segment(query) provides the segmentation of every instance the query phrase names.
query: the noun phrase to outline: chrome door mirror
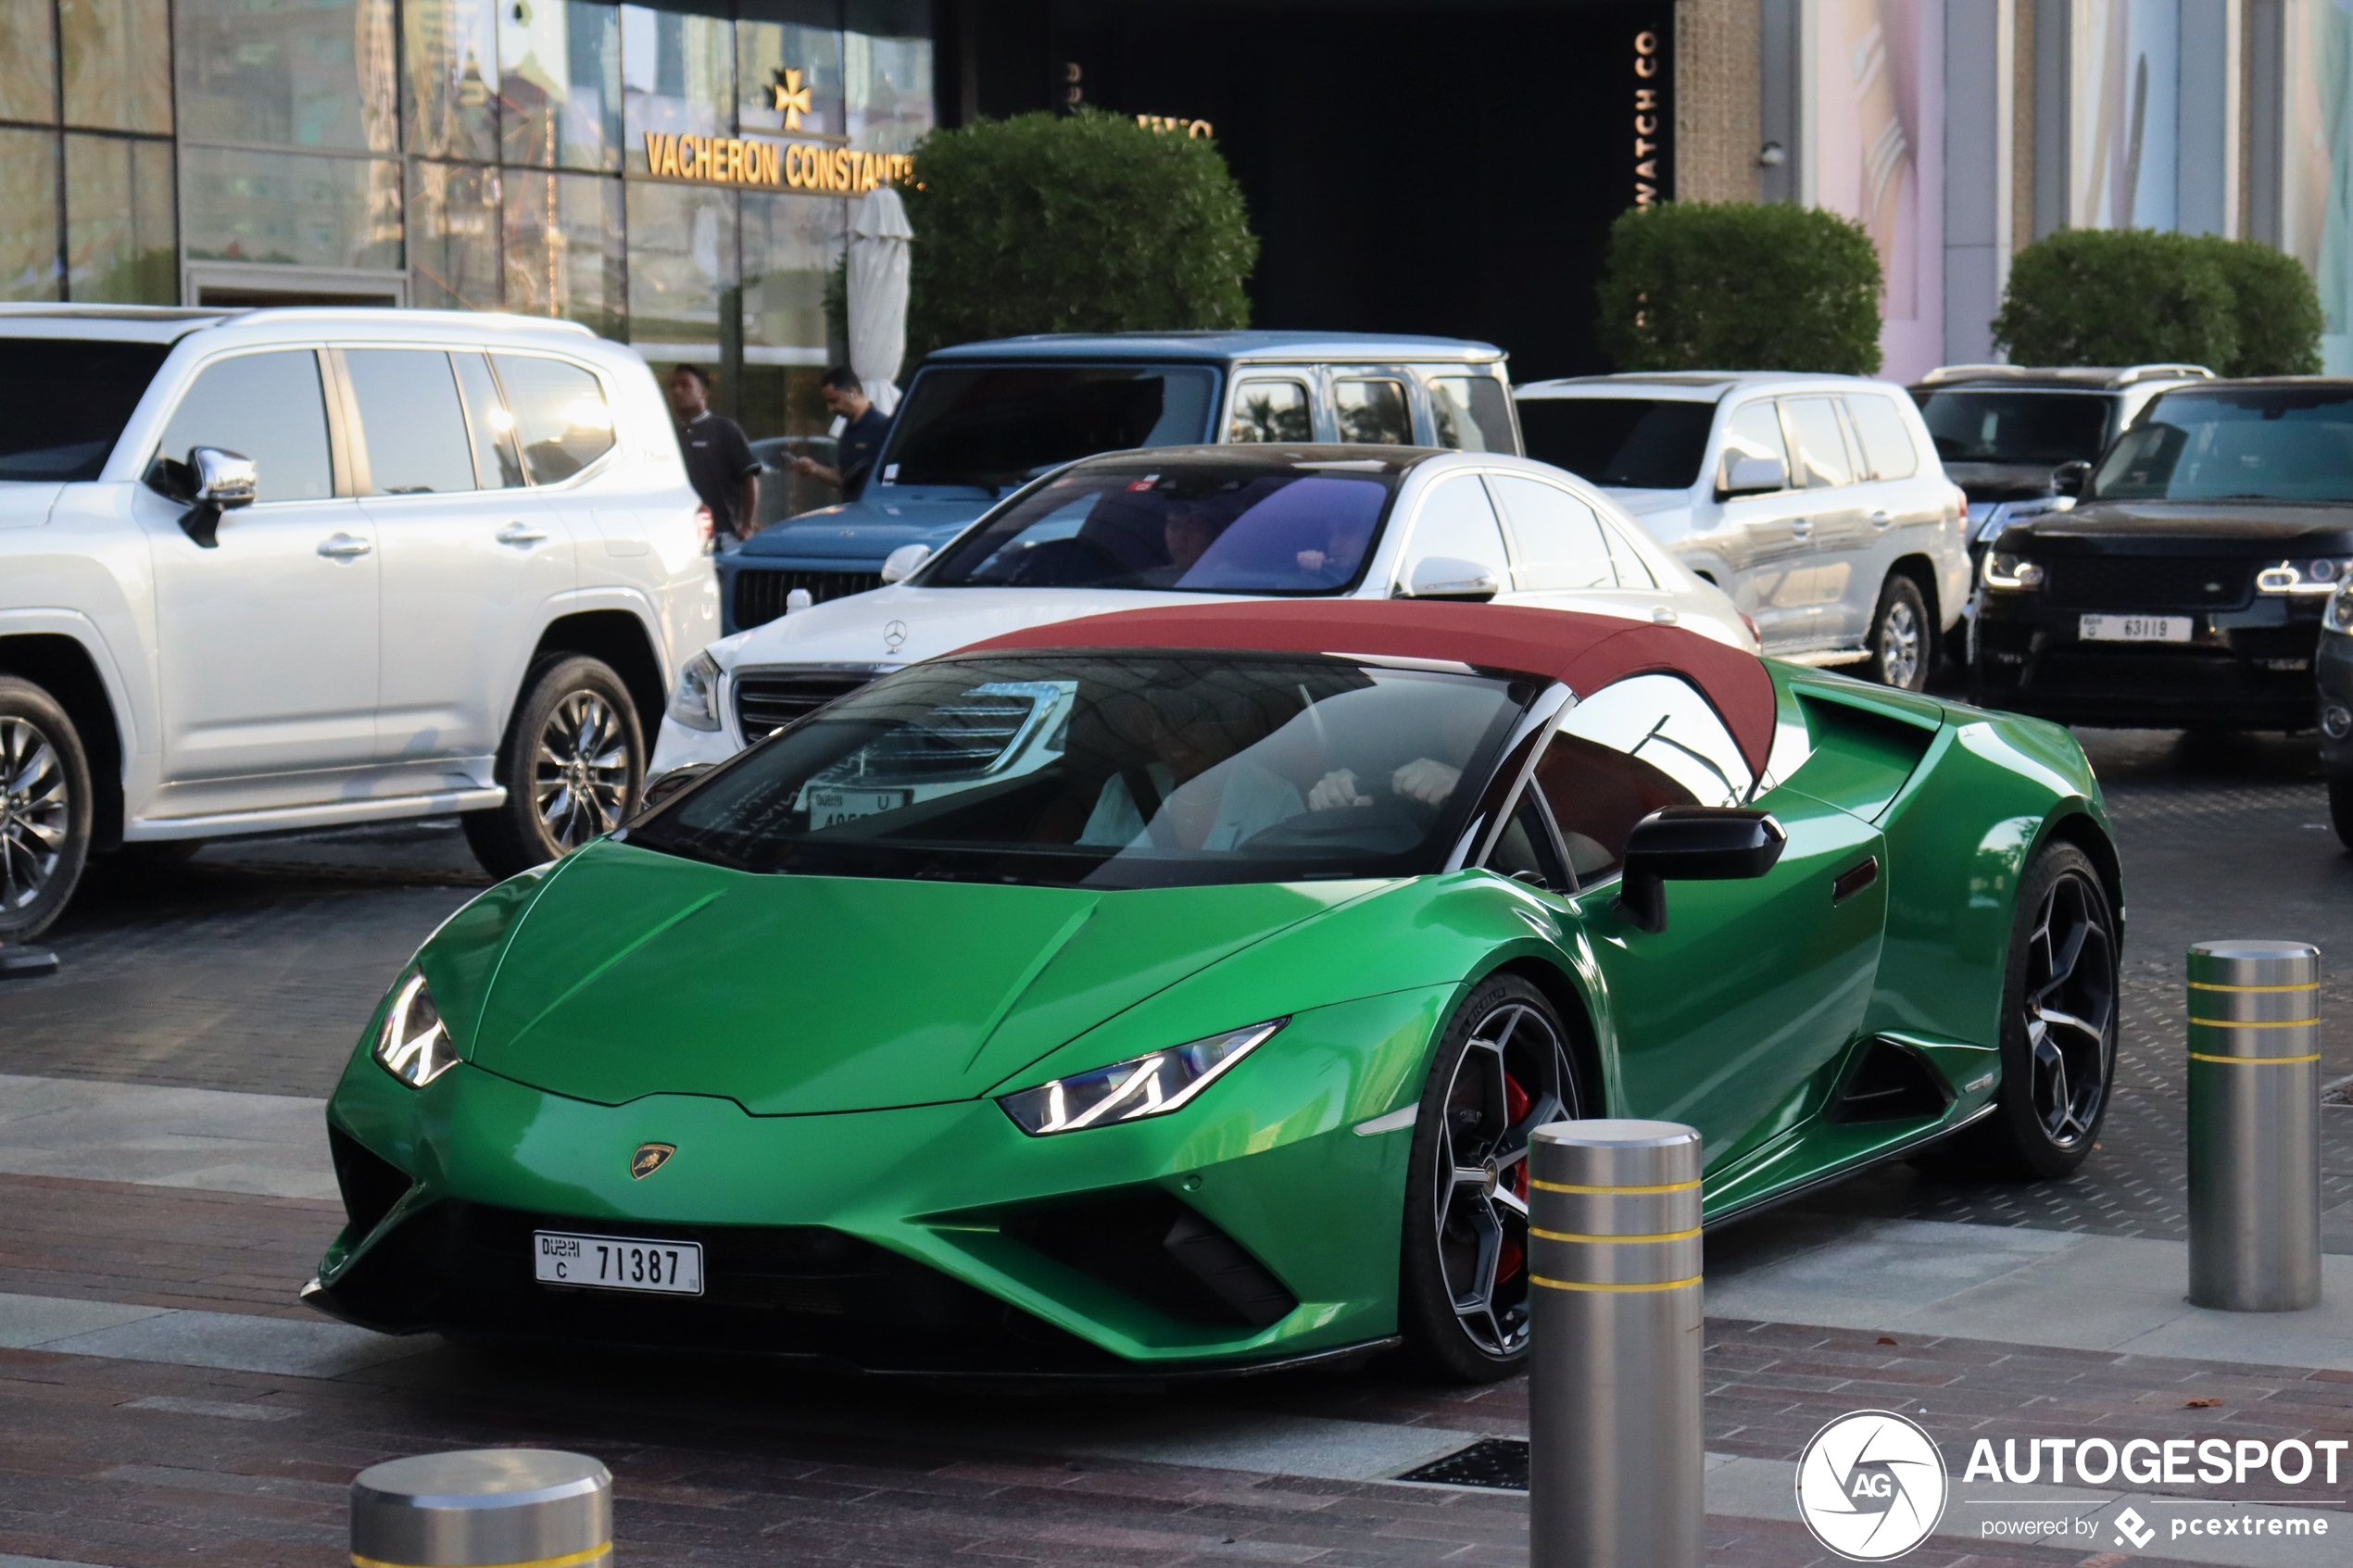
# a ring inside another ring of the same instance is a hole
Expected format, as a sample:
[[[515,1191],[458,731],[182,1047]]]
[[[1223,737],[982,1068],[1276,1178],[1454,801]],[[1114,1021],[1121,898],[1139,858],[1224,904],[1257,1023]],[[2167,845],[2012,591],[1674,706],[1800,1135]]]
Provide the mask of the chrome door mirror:
[[[1720,490],[1725,496],[1774,493],[1788,488],[1787,470],[1783,459],[1776,457],[1728,455]]]
[[[933,553],[931,546],[922,544],[909,544],[898,547],[889,553],[879,571],[882,583],[888,584],[903,581],[922,566]]]
[[[1416,560],[1406,571],[1399,596],[1414,598],[1443,598],[1484,601],[1493,598],[1502,589],[1499,582],[1489,567],[1461,558],[1433,556]]]
[[[224,511],[252,505],[258,493],[258,470],[255,461],[243,455],[214,447],[197,446],[190,450],[186,465],[194,506],[180,520],[181,526],[199,547],[216,548],[218,525]]]

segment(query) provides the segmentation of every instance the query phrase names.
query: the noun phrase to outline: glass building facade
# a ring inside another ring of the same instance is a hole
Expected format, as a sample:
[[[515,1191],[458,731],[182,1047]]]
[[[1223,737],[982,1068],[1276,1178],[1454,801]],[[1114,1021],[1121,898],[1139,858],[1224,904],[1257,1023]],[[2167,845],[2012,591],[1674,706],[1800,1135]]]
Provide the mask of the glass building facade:
[[[830,342],[825,301],[857,193],[934,123],[930,0],[710,0],[685,9],[573,0],[9,0],[0,6],[0,299],[198,305],[343,302],[513,311],[570,319],[634,346],[658,368],[690,360],[720,377],[719,397],[755,438],[824,429],[816,374],[843,346]],[[847,181],[782,177],[847,149]]]

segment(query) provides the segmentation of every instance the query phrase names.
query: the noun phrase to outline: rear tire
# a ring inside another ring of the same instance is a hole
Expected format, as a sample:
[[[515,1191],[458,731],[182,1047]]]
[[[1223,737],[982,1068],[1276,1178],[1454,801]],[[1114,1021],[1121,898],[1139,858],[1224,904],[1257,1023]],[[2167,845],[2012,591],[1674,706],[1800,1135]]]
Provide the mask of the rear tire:
[[[1872,680],[1895,689],[1923,691],[1935,659],[1937,637],[1919,587],[1908,577],[1894,573],[1883,583],[1869,634],[1868,668]]]
[[[44,689],[21,679],[0,676],[0,943],[25,943],[48,929],[71,897],[86,861],[93,829],[94,796],[85,753],[69,716]]]
[[[602,661],[584,656],[557,655],[542,660],[528,674],[498,757],[496,777],[509,791],[505,804],[489,810],[467,813],[461,819],[470,846],[485,871],[502,879],[559,858],[620,825],[635,809],[644,783],[646,747],[632,699],[617,673]]]
[[[1441,1036],[1415,1125],[1405,1200],[1399,1312],[1410,1356],[1426,1371],[1453,1382],[1494,1382],[1522,1370],[1529,1348],[1528,1145],[1536,1127],[1582,1114],[1566,1033],[1557,1010],[1535,985],[1504,973],[1479,984],[1462,1003]]]

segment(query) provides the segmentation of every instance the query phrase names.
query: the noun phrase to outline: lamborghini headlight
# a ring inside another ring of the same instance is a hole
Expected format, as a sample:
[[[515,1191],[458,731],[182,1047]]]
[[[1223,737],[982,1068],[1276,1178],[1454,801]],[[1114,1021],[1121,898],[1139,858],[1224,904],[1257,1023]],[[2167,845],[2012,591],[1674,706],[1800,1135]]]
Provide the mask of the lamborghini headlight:
[[[398,982],[373,1047],[374,1060],[394,1076],[412,1088],[422,1088],[458,1061],[451,1037],[420,972],[412,970]]]
[[[1177,1110],[1290,1020],[1282,1017],[999,1097],[999,1104],[1026,1133],[1040,1135],[1138,1120]]]

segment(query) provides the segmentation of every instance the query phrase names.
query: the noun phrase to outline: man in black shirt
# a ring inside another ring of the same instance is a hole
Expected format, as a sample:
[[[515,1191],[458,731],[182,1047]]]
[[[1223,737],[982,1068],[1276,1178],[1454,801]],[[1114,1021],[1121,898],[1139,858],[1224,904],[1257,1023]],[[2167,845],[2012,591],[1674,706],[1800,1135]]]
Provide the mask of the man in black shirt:
[[[829,410],[848,421],[838,439],[837,466],[826,466],[804,457],[794,459],[796,472],[820,479],[839,488],[845,499],[853,498],[865,485],[890,426],[890,419],[873,405],[851,370],[837,366],[826,370],[820,392]]]
[[[739,425],[709,409],[710,377],[699,367],[682,363],[674,368],[665,387],[669,402],[679,425],[679,440],[691,484],[712,516],[714,535],[749,539],[758,529],[759,465]]]

